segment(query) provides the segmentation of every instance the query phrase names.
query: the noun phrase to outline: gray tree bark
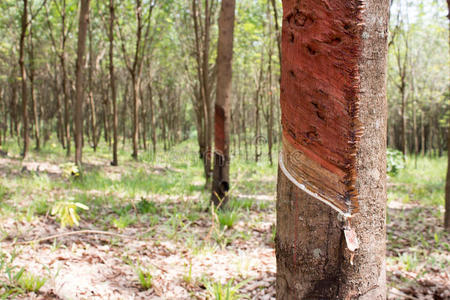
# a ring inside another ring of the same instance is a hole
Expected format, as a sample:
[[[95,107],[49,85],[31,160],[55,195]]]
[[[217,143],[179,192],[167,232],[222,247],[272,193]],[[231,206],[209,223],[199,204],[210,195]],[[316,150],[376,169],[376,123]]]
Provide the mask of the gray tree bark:
[[[386,74],[387,46],[389,11],[389,0],[369,0],[364,2],[365,8],[363,13],[364,29],[361,34],[362,42],[362,50],[359,61],[360,87],[360,104],[359,119],[365,128],[357,156],[356,163],[357,172],[356,187],[359,192],[359,213],[352,218],[351,223],[359,240],[359,249],[354,253],[353,266],[350,261],[351,252],[347,249],[343,231],[343,221],[338,219],[338,213],[329,207],[313,198],[292,184],[280,169],[278,175],[276,252],[277,258],[277,299],[386,299],[385,238],[386,176],[386,131],[387,125]],[[287,36],[283,36],[283,47],[293,47]],[[283,0],[284,5],[293,0]],[[283,61],[290,58],[282,55]],[[284,76],[282,80],[293,80]]]
[[[84,66],[85,58],[86,38],[89,19],[89,10],[90,0],[81,0],[81,7],[79,19],[78,41],[77,50],[76,73],[76,98],[74,114],[75,128],[75,164],[80,165],[82,161],[82,149],[83,145],[82,141],[83,135],[83,112],[84,90]]]
[[[230,112],[232,85],[232,67],[233,45],[233,40],[235,13],[235,0],[222,0],[219,21],[218,57],[217,58],[217,82],[216,93],[215,116],[214,120],[215,124],[215,143],[213,175],[212,192],[212,200],[216,206],[225,204],[228,199],[227,193],[230,187],[229,178],[230,148],[230,127],[231,117]]]

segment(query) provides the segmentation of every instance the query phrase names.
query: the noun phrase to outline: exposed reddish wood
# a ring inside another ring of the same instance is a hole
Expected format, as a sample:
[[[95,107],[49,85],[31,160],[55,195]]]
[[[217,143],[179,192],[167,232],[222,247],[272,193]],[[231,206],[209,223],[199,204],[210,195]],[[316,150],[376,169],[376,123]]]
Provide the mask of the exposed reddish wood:
[[[235,0],[223,0],[221,4],[219,22],[219,30],[217,64],[217,81],[215,111],[215,140],[213,176],[211,199],[216,207],[223,207],[228,200],[228,193],[230,186],[229,174],[230,152],[231,97],[232,87],[232,69],[233,41],[235,14]]]
[[[361,49],[361,20],[362,2],[358,0],[326,1],[304,0],[299,3],[295,1],[286,1],[284,8],[282,47],[284,59],[282,63],[281,104],[282,112],[283,138],[285,155],[295,155],[304,157],[301,161],[296,161],[296,166],[292,166],[292,160],[285,156],[286,167],[294,177],[311,190],[317,192],[327,200],[347,212],[355,212],[357,208],[357,193],[354,186],[356,177],[355,164],[358,143],[362,133],[362,128],[358,120],[359,100],[359,84],[358,59]]]
[[[215,151],[219,151],[220,153],[224,153],[225,149],[225,112],[223,107],[216,104],[215,107],[215,125],[214,130],[215,128],[214,135]]]

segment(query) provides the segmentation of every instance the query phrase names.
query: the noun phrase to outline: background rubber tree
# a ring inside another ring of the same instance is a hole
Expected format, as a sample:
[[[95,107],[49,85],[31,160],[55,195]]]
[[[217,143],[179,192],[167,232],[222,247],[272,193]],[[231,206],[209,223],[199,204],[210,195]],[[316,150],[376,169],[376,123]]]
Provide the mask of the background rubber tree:
[[[218,53],[217,60],[217,79],[214,127],[214,140],[215,144],[213,173],[212,196],[212,200],[216,206],[223,205],[227,202],[228,198],[227,192],[229,191],[230,141],[230,128],[231,118],[230,111],[232,88],[232,67],[233,45],[233,40],[235,13],[235,0],[222,0],[219,19]]]
[[[322,84],[330,81],[331,68],[325,67],[330,55],[337,58],[336,67],[349,65],[339,57],[357,52],[356,63],[350,69],[357,68],[360,80],[355,87],[359,89],[359,113],[358,118],[364,127],[364,134],[360,140],[353,170],[357,172],[355,186],[358,192],[359,212],[350,220],[359,240],[359,248],[352,254],[347,248],[343,231],[344,225],[337,212],[296,187],[279,168],[278,177],[276,250],[277,262],[277,299],[386,299],[385,257],[386,161],[386,125],[387,121],[386,84],[386,70],[389,6],[389,0],[352,1],[347,0],[331,1],[306,1],[283,0],[281,102],[288,106],[294,107],[306,97],[310,97],[300,87],[303,83],[298,79],[304,75],[303,65],[315,66],[316,73],[308,78],[312,87],[322,87],[327,90],[336,88]],[[327,99],[327,92],[319,90],[317,96],[327,107],[317,107],[317,117],[332,118],[334,111],[340,107],[333,95]],[[318,134],[302,135],[297,139],[321,139]],[[348,91],[340,88],[350,83],[344,81],[336,93],[345,95]],[[354,43],[361,45],[356,49],[348,46]],[[289,115],[289,111],[283,110],[284,118]],[[283,137],[292,134],[284,130]],[[298,97],[285,97],[293,93]],[[364,2],[364,10],[360,7]],[[359,27],[362,20],[363,26]],[[294,120],[284,119],[289,122]]]
[[[214,18],[218,1],[216,0],[192,0],[192,11],[191,15],[193,23],[194,38],[193,43],[194,46],[191,52],[195,58],[195,66],[197,78],[194,89],[197,131],[197,135],[199,147],[199,155],[203,162],[205,177],[205,189],[210,189],[211,165],[212,158],[211,155],[213,132],[212,101],[212,96],[214,89],[214,81],[216,74],[214,66],[211,66],[211,36],[215,18]]]
[[[114,62],[114,35],[115,13],[115,7],[114,0],[109,1],[110,20],[108,29],[109,49],[109,64],[110,86],[111,94],[113,110],[113,155],[113,159],[110,165],[118,166],[117,150],[118,144],[118,129],[117,131],[118,124],[117,101],[117,95],[115,79]]]
[[[449,126],[447,130],[448,130],[447,135],[447,150],[448,162],[446,179],[445,194],[445,209],[444,226],[446,231],[450,233],[450,166],[450,119],[449,117],[448,124]],[[449,21],[449,29],[450,27],[450,0],[447,0],[448,12],[447,17]],[[449,46],[450,44],[450,32],[449,34]],[[449,92],[449,97],[450,95],[450,90]]]
[[[84,91],[84,73],[85,57],[86,43],[87,29],[89,21],[89,10],[90,0],[81,0],[81,5],[79,19],[77,54],[76,67],[76,94],[74,115],[75,127],[75,164],[80,165],[82,161],[83,133],[83,113]]]
[[[140,122],[139,118],[141,106],[141,94],[140,90],[143,65],[145,53],[148,51],[153,39],[152,33],[151,22],[153,12],[156,2],[152,1],[147,4],[140,0],[135,0],[135,44],[132,50],[127,50],[127,43],[129,37],[124,35],[126,34],[123,28],[125,24],[122,17],[118,22],[118,26],[122,52],[125,64],[131,78],[133,95],[133,124],[132,143],[133,149],[132,156],[136,161],[138,158],[139,129]],[[126,3],[122,3],[122,5],[126,5]]]
[[[22,92],[22,107],[23,129],[23,144],[22,157],[26,158],[28,152],[29,144],[28,114],[28,96],[27,79],[27,75],[25,65],[25,40],[29,23],[28,18],[28,0],[23,0],[23,9],[21,17],[21,30],[19,48],[19,62],[21,82]]]

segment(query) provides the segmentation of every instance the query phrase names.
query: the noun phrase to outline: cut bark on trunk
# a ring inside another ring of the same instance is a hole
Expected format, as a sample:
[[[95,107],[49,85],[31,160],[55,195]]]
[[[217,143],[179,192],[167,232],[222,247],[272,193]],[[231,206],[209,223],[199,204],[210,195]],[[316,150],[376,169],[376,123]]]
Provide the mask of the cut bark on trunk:
[[[230,113],[232,86],[232,67],[233,45],[233,40],[235,13],[235,0],[222,0],[219,21],[219,34],[218,45],[217,68],[217,77],[215,115],[214,121],[215,123],[215,144],[213,173],[212,192],[212,200],[216,207],[220,205],[223,207],[228,200],[228,192],[230,188],[229,176],[230,156],[230,124],[231,118]]]
[[[376,1],[372,0],[364,1],[365,6],[363,12],[360,6],[363,2],[354,0],[320,1],[305,0],[299,3],[293,0],[283,0],[284,15],[282,43],[283,55],[281,99],[286,103],[282,108],[283,122],[291,122],[290,118],[300,118],[295,114],[286,114],[286,109],[305,99],[301,85],[301,74],[293,68],[303,64],[317,65],[316,71],[320,72],[321,64],[334,55],[337,67],[349,62],[342,57],[353,48],[343,48],[349,36],[361,45],[356,62],[359,76],[357,84],[360,109],[357,117],[365,128],[355,160],[355,186],[358,191],[359,212],[351,219],[351,225],[359,241],[359,248],[352,254],[345,242],[344,225],[338,213],[294,185],[279,168],[278,180],[276,251],[277,259],[277,299],[386,299],[385,255],[386,157],[386,69],[389,5],[389,0]],[[322,79],[334,76],[331,69],[325,68],[322,73],[309,79],[312,86],[320,87]],[[334,97],[330,97],[324,113],[320,112],[321,107],[316,107],[322,117],[328,118],[330,110],[336,110],[341,106]],[[362,13],[364,30],[356,32],[358,24],[357,13]],[[286,97],[287,88],[298,92],[296,97]],[[348,82],[337,86],[340,93],[346,94],[347,90],[341,90]],[[324,85],[321,92],[326,92],[330,85]],[[326,93],[319,93],[317,97],[326,98]],[[301,34],[291,34],[292,26],[296,32]],[[285,138],[288,127],[283,127]],[[311,134],[309,138],[318,136]],[[298,56],[294,53],[303,53]]]

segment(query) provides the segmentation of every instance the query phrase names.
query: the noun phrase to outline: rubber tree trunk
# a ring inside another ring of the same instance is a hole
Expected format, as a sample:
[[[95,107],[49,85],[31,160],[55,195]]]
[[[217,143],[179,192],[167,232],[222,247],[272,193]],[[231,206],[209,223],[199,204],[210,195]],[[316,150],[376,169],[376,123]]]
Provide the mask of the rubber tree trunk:
[[[115,13],[115,9],[114,0],[110,0],[109,3],[110,16],[109,33],[109,62],[110,82],[111,94],[113,110],[113,159],[110,165],[117,166],[118,164],[118,154],[117,156],[118,148],[118,123],[117,100],[117,95],[115,82],[114,61],[114,31]]]
[[[212,79],[213,77],[210,71],[209,59],[210,57],[210,32],[212,24],[211,19],[214,14],[212,10],[214,1],[206,0],[204,2],[196,0],[192,0],[192,16],[194,25],[195,45],[195,55],[199,88],[199,93],[197,98],[200,117],[197,121],[197,124],[203,127],[197,127],[200,157],[202,159],[205,176],[205,190],[210,188],[211,167],[212,135],[212,128],[213,122],[211,104]],[[201,3],[203,3],[203,19],[201,11]]]
[[[90,24],[88,29],[89,41],[89,64],[88,81],[89,93],[88,97],[89,101],[91,116],[92,143],[93,150],[96,152],[99,138],[98,140],[96,132],[97,131],[96,120],[96,107],[93,92],[93,76],[94,60],[92,42],[92,30]]]
[[[217,68],[217,79],[214,127],[215,137],[214,141],[215,143],[212,190],[212,200],[216,206],[220,205],[224,206],[228,199],[229,183],[230,143],[230,124],[231,118],[230,113],[232,86],[232,68],[233,40],[235,13],[235,0],[222,0],[219,20],[219,34],[218,45]]]
[[[450,119],[449,121],[449,126],[447,134],[447,149],[448,163],[446,180],[445,197],[445,218],[444,222],[445,230],[450,233],[450,166]],[[447,0],[448,10],[448,14],[447,16],[449,20],[449,30],[450,28],[450,0]],[[450,44],[450,31],[449,33],[449,46]]]
[[[90,0],[81,0],[81,7],[79,21],[79,23],[77,53],[76,68],[76,98],[74,114],[75,126],[75,164],[80,165],[82,161],[82,149],[83,145],[82,141],[83,133],[83,114],[84,88],[84,70],[85,58],[86,38],[89,19],[89,8]]]
[[[293,185],[280,169],[278,176],[276,253],[277,259],[277,299],[386,299],[385,261],[386,149],[387,106],[386,99],[386,70],[389,4],[389,0],[367,0],[362,14],[364,29],[356,35],[361,39],[361,51],[358,66],[360,78],[359,91],[359,119],[365,128],[356,158],[356,187],[359,192],[359,211],[351,221],[353,227],[359,240],[359,247],[354,254],[352,265],[344,237],[342,221],[338,219],[338,213]],[[314,55],[325,55],[321,51],[327,49],[326,45],[314,44],[316,49],[299,49],[308,45],[304,35],[291,36],[288,30],[289,22],[306,30],[313,30],[318,40],[331,37],[331,51],[343,51],[338,47],[341,41],[337,28],[352,31],[353,19],[339,21],[331,26],[319,26],[335,12],[336,5],[350,10],[362,2],[351,0],[321,1],[306,0],[297,5],[297,0],[283,0],[283,12],[282,61],[282,97],[284,88],[296,88],[295,78],[287,73],[307,57],[290,57],[286,54],[300,51]],[[302,98],[302,91],[298,90],[298,97]],[[296,99],[288,99],[295,105]],[[298,37],[301,42],[293,42]],[[330,101],[330,107],[336,105]],[[352,11],[345,14],[352,16]],[[322,18],[318,23],[315,18]]]
[[[35,150],[40,151],[40,126],[37,100],[35,95],[35,91],[34,87],[35,87],[34,81],[35,77],[35,65],[34,54],[33,31],[33,25],[30,21],[29,27],[30,25],[29,36],[29,57],[30,63],[29,61],[30,83],[30,96],[32,105],[33,117],[34,127],[35,143]]]
[[[66,151],[66,156],[69,157],[71,152],[71,139],[70,116],[70,104],[68,86],[67,70],[66,65],[66,43],[69,32],[66,31],[66,0],[62,0],[61,17],[61,31],[62,35],[61,40],[61,54],[59,55],[61,67],[62,77],[62,85],[64,104],[64,131]]]
[[[446,180],[445,193],[445,218],[444,222],[445,230],[450,233],[450,169],[448,165],[447,170]],[[447,138],[447,152],[448,162],[450,162],[450,128],[448,129]]]
[[[13,137],[14,135],[18,136],[19,135],[18,131],[18,122],[17,93],[17,89],[16,72],[15,74],[16,70],[15,67],[12,72],[11,79],[13,82],[11,85],[11,91],[10,112],[10,136]]]
[[[133,149],[132,156],[136,161],[138,158],[138,142],[139,138],[138,134],[139,128],[139,113],[140,105],[139,90],[140,78],[134,74],[133,76],[132,74],[133,96],[133,126],[132,143]]]
[[[21,32],[20,36],[19,57],[19,62],[21,78],[22,94],[22,107],[23,129],[23,144],[22,157],[25,159],[28,153],[29,143],[28,116],[28,103],[27,76],[25,66],[24,58],[25,54],[25,40],[28,24],[28,0],[23,0],[23,10],[21,18]]]

